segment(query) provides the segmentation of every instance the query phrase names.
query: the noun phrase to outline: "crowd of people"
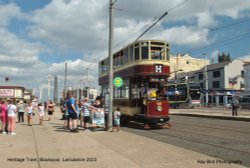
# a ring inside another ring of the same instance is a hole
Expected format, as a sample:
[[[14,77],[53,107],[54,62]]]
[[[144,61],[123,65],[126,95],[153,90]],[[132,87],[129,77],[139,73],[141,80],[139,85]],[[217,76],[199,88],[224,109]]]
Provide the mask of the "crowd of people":
[[[39,125],[43,125],[44,118],[46,109],[49,108],[46,106],[51,105],[50,106],[49,116],[49,120],[53,114],[55,105],[52,101],[47,105],[47,103],[42,103],[36,104],[35,102],[31,102],[19,101],[15,104],[14,104],[13,100],[9,99],[5,100],[0,100],[0,110],[1,128],[0,132],[3,134],[16,135],[16,123],[23,123],[28,126],[32,126],[32,118],[34,117],[35,113],[35,108],[39,109],[38,110],[39,120]],[[28,122],[25,122],[25,114],[27,118],[26,121]]]
[[[69,92],[66,99],[61,103],[62,120],[64,120],[64,128],[70,132],[75,132],[73,133],[79,132],[79,128],[77,127],[82,127],[85,131],[89,131],[90,128],[101,127],[105,127],[105,116],[101,98],[100,96],[97,96],[94,102],[92,102],[87,98],[80,100],[76,99],[73,94]],[[120,119],[121,113],[116,110],[114,114],[114,124],[117,129],[115,130],[119,131]],[[99,119],[99,122],[94,120]]]
[[[105,127],[105,116],[101,98],[99,95],[93,102],[86,98],[82,100],[76,99],[73,94],[69,93],[66,99],[62,101],[60,107],[62,115],[63,125],[64,129],[70,132],[79,132],[79,127],[83,127],[83,130],[88,131],[92,128],[101,127]],[[13,101],[8,99],[9,100],[0,100],[0,116],[1,122],[0,133],[12,135],[16,135],[16,123],[22,123],[22,125],[32,126],[33,122],[32,120],[36,113],[39,117],[39,125],[44,125],[44,117],[47,113],[48,122],[52,120],[53,113],[55,112],[55,105],[53,101],[46,102],[42,103],[27,102],[23,101],[18,101],[15,105]],[[112,131],[119,131],[121,113],[119,108],[117,108],[113,115],[114,126]]]

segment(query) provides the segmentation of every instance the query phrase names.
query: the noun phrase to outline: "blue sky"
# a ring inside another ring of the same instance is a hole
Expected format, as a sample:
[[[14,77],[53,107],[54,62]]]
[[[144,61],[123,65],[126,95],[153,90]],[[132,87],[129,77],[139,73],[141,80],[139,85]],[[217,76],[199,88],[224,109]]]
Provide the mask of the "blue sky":
[[[11,80],[9,84],[20,85],[29,88],[35,88],[37,95],[42,87],[45,96],[49,74],[58,76],[60,88],[62,88],[64,80],[64,66],[66,61],[68,64],[68,85],[74,88],[82,87],[85,85],[82,81],[89,79],[92,86],[97,86],[97,62],[108,55],[108,18],[109,12],[108,8],[109,0],[0,0],[0,81],[4,84],[4,77],[9,76]],[[140,39],[154,39],[165,40],[169,42],[171,46],[171,51],[173,55],[180,53],[184,54],[188,53],[193,57],[202,59],[205,52],[209,59],[216,59],[217,55],[222,52],[229,53],[233,59],[245,57],[249,57],[250,53],[250,0],[222,0],[218,1],[212,0],[140,0],[117,0],[115,4],[114,37],[115,51],[134,41],[153,21],[167,11],[170,12],[159,23]]]

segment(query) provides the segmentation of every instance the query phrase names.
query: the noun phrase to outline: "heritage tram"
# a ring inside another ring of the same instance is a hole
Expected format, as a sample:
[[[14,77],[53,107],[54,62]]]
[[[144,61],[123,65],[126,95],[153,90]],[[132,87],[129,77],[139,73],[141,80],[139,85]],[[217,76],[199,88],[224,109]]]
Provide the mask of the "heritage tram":
[[[163,128],[170,127],[169,120],[169,103],[163,91],[164,87],[167,83],[167,79],[170,73],[170,64],[169,66],[170,52],[169,45],[166,41],[150,40],[142,40],[130,44],[113,54],[113,67],[114,77],[121,77],[124,81],[122,86],[118,88],[114,88],[113,109],[120,106],[122,113],[121,122],[134,126],[139,126],[145,128],[154,128],[152,127]],[[102,94],[104,97],[108,90],[109,59],[107,58],[99,62],[99,84],[102,88]]]

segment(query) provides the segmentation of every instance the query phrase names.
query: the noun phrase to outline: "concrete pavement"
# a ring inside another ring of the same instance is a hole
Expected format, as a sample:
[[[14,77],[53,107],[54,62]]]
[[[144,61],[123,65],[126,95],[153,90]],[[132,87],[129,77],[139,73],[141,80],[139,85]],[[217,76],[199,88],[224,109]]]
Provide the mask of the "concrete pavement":
[[[17,135],[0,135],[0,166],[6,168],[60,168],[86,168],[145,168],[184,168],[198,168],[202,167],[207,168],[241,168],[245,166],[230,163],[233,162],[241,162],[237,160],[229,160],[225,161],[220,159],[195,152],[147,138],[124,131],[116,132],[97,131],[95,132],[79,130],[79,133],[71,133],[64,130],[60,119],[61,115],[58,108],[54,115],[53,120],[44,122],[44,126],[38,125],[38,115],[35,116],[33,122],[33,126],[29,126],[25,123],[18,123],[16,131]]]

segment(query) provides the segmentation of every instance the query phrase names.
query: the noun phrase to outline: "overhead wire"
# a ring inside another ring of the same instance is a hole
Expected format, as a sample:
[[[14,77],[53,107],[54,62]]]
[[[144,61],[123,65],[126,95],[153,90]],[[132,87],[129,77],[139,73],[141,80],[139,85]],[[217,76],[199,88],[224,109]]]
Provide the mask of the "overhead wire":
[[[220,41],[216,43],[212,44],[208,46],[193,50],[192,50],[187,53],[191,54],[204,52],[204,50],[206,50],[210,49],[214,47],[219,47],[233,43],[239,41],[243,40],[250,37],[250,31],[248,32],[235,37],[225,40]]]
[[[209,32],[203,33],[201,33],[192,37],[189,38],[189,39],[181,41],[180,43],[185,43],[192,42],[192,41],[201,37],[211,32],[219,31],[219,30],[223,29],[237,25],[247,22],[249,22],[250,20],[250,19],[247,19],[234,23],[218,27],[211,28],[207,31]]]
[[[158,18],[156,18],[152,21],[151,26],[144,31],[135,41],[136,41],[141,37],[155,25],[164,17],[169,13],[181,6],[189,0],[184,0],[184,1],[178,4],[172,8],[170,9]],[[126,41],[130,39],[137,34],[143,30],[141,29],[139,30],[138,31],[134,33],[126,39],[116,44],[115,47],[117,47],[121,45],[126,42]],[[146,25],[143,27],[144,28]]]

